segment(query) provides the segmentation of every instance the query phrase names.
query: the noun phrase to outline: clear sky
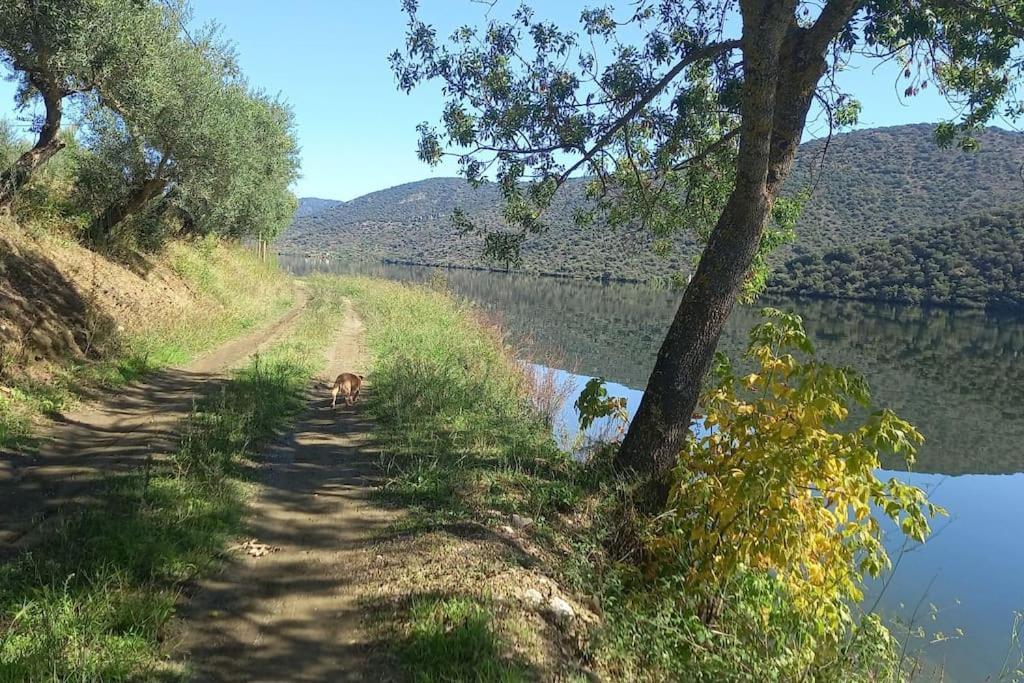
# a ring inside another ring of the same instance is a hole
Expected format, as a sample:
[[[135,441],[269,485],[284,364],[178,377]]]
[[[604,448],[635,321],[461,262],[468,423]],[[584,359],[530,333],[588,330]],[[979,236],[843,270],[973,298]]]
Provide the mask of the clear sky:
[[[454,166],[432,169],[416,159],[416,124],[425,120],[437,121],[441,106],[440,92],[435,85],[406,96],[397,89],[386,57],[403,43],[405,24],[399,0],[193,0],[197,23],[213,18],[223,24],[226,36],[237,44],[241,65],[252,83],[271,93],[280,93],[294,107],[302,152],[302,176],[295,189],[298,195],[347,200],[369,192],[433,175],[455,175]],[[894,87],[896,72],[892,66],[873,71],[874,63],[847,71],[841,82],[864,103],[861,126],[878,126],[940,120],[951,112],[944,101],[931,92],[902,105]],[[444,28],[443,35],[456,25],[486,21],[487,6],[471,0],[420,0],[421,14]],[[533,1],[538,17],[553,19],[563,26],[577,26],[580,7],[607,4],[607,0]],[[14,117],[12,84],[0,82],[0,116]],[[518,0],[498,0],[500,13],[518,6]],[[625,8],[631,3],[617,0]],[[813,125],[807,134],[816,135]]]

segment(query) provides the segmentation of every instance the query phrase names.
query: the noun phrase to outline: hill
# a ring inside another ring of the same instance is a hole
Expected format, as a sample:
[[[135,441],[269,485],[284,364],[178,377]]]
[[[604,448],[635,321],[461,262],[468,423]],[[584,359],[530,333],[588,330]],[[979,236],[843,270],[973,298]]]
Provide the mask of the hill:
[[[939,149],[934,142],[932,125],[922,124],[856,131],[832,138],[822,164],[823,140],[803,144],[788,189],[814,188],[797,228],[799,246],[812,252],[823,252],[838,243],[852,247],[894,237],[909,230],[928,229],[982,208],[994,210],[1013,206],[1022,191],[1019,167],[1024,160],[1024,135],[991,128],[980,134],[981,149],[973,153]],[[501,201],[496,186],[487,185],[475,190],[460,178],[436,178],[406,184],[369,194],[312,215],[297,217],[278,242],[281,252],[330,251],[343,255],[465,267],[483,267],[481,237],[458,235],[449,223],[453,208],[460,207],[482,224],[502,226]],[[548,215],[549,232],[529,239],[523,250],[523,271],[595,277],[607,275],[646,281],[688,269],[697,251],[692,235],[679,234],[670,256],[653,254],[650,236],[641,231],[611,230],[599,224],[582,230],[572,222],[573,211],[584,201],[582,179],[563,187]],[[779,264],[796,254],[791,246],[776,255]]]
[[[852,245],[895,236],[916,228],[931,228],[979,211],[1019,206],[1024,189],[1020,168],[1024,160],[1024,134],[989,127],[979,136],[980,148],[974,152],[941,149],[934,143],[932,124],[919,124],[857,131],[837,136],[829,144],[824,164],[820,164],[825,140],[810,141],[801,146],[799,159],[787,186],[792,189],[813,186],[813,195],[801,215],[798,227],[798,244],[808,249],[830,248],[837,244]]]
[[[483,239],[476,235],[459,235],[450,223],[453,210],[462,207],[478,224],[497,227],[507,225],[502,218],[502,201],[497,187],[491,183],[475,190],[460,178],[436,178],[406,184],[365,195],[312,216],[298,218],[277,242],[282,252],[330,251],[344,256],[405,261],[435,265],[454,265],[464,267],[493,267],[482,259]],[[584,202],[583,180],[573,180],[563,188],[547,213],[550,231],[531,238],[524,247],[522,268],[527,271],[582,276],[601,276],[604,272],[617,276],[643,280],[684,267],[693,251],[692,237],[684,234],[679,241],[680,249],[666,259],[651,253],[649,236],[639,232],[618,231],[612,234],[601,224],[580,230],[573,222],[573,211]]]
[[[303,218],[321,213],[330,209],[343,205],[343,201],[310,197],[299,198],[297,207],[294,216],[295,219]]]

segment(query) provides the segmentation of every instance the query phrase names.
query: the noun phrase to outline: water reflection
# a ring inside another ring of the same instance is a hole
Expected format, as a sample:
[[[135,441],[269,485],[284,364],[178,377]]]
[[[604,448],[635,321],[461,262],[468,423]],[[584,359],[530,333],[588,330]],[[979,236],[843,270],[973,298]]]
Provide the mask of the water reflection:
[[[928,646],[928,656],[944,668],[944,681],[994,680],[1010,653],[1010,663],[1020,658],[1009,643],[1014,610],[1024,609],[1024,548],[1019,527],[1024,514],[1024,436],[1024,318],[974,312],[835,301],[783,300],[771,303],[801,314],[823,360],[856,368],[866,375],[878,405],[889,407],[918,426],[927,438],[912,474],[896,463],[886,463],[892,474],[933,491],[933,499],[953,514],[926,544],[904,553],[878,607],[883,613],[908,619],[919,602],[925,605],[917,621],[931,634],[963,628],[965,637]],[[591,283],[471,271],[319,262],[281,257],[282,265],[301,275],[315,270],[370,274],[403,281],[428,282],[445,273],[450,290],[499,315],[531,360],[571,371],[579,389],[590,376],[601,375],[613,382],[609,393],[627,397],[632,415],[675,307],[679,295],[632,285]],[[759,318],[756,308],[736,309],[719,346],[735,357],[745,345],[748,330]],[[570,404],[562,412],[563,425],[576,422]],[[899,554],[900,536],[893,534],[888,544],[892,553]],[[940,607],[933,621],[926,604]]]
[[[823,360],[860,369],[867,377],[878,405],[890,407],[919,427],[927,439],[915,468],[917,472],[950,474],[1004,474],[1024,471],[1024,317],[986,315],[975,311],[932,309],[843,301],[780,300],[769,303],[801,313]],[[300,274],[314,270],[367,273],[404,281],[427,282],[444,272],[452,291],[499,315],[517,341],[530,347],[530,357],[588,376],[599,375],[636,390],[644,386],[660,343],[678,302],[678,294],[634,285],[586,282],[472,271],[310,261],[306,259],[281,257],[283,265]],[[734,356],[744,348],[749,328],[758,320],[757,308],[741,307],[733,313],[719,347]]]

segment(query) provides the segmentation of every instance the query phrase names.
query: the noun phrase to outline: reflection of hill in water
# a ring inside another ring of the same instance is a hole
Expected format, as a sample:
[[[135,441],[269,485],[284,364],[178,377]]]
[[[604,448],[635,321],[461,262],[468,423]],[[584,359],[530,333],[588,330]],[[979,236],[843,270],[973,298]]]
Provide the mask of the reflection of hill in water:
[[[860,369],[870,382],[877,404],[889,406],[918,426],[927,438],[915,470],[951,474],[1024,472],[1024,318],[988,316],[974,311],[926,309],[858,302],[790,300],[776,304],[800,312],[823,360]],[[630,285],[614,285],[459,270],[445,271],[452,291],[500,314],[511,334],[528,341],[541,361],[549,351],[563,365],[581,374],[600,375],[631,387],[643,388],[679,295]],[[756,307],[735,310],[720,346],[734,357],[745,344],[747,331],[758,319]],[[399,280],[425,281],[437,270],[380,266],[362,270]],[[307,268],[305,263],[282,261],[297,273]],[[329,269],[347,271],[346,267],[331,264]]]

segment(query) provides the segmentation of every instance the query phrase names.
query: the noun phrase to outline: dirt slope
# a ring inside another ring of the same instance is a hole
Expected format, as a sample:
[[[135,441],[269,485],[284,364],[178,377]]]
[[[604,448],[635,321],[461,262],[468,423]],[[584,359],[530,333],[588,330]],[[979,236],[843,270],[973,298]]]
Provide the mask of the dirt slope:
[[[31,540],[33,530],[60,510],[71,505],[87,504],[100,490],[105,476],[144,465],[148,456],[158,457],[176,447],[175,429],[188,414],[199,393],[213,391],[224,381],[227,370],[245,361],[249,355],[270,344],[289,330],[305,305],[306,297],[300,288],[293,309],[273,323],[228,343],[184,366],[159,372],[142,382],[119,388],[116,393],[65,415],[44,433],[40,447],[33,455],[0,451],[0,559],[14,554]]]
[[[304,681],[393,680],[392,669],[363,626],[360,596],[366,595],[381,559],[374,554],[373,542],[396,514],[376,506],[368,497],[377,474],[369,424],[362,416],[362,405],[332,409],[321,386],[339,373],[364,367],[360,320],[350,312],[327,358],[327,367],[311,392],[309,411],[293,432],[268,450],[262,491],[251,512],[249,535],[257,544],[238,549],[232,562],[218,575],[202,581],[193,600],[182,610],[181,650],[186,653],[198,681]]]

